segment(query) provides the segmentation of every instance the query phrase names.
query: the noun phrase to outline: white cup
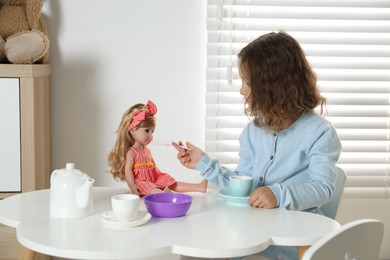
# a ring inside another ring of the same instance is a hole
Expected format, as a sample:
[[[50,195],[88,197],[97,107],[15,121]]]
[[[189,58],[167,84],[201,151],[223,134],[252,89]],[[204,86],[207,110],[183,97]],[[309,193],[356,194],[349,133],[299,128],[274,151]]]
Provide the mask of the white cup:
[[[130,221],[134,219],[136,217],[138,210],[140,202],[140,198],[138,195],[134,194],[120,194],[111,197],[111,201],[112,207],[113,212],[118,221]]]
[[[230,190],[232,195],[238,197],[243,197],[248,196],[252,189],[253,179],[253,177],[249,176],[243,176],[235,175],[229,177],[229,184]]]

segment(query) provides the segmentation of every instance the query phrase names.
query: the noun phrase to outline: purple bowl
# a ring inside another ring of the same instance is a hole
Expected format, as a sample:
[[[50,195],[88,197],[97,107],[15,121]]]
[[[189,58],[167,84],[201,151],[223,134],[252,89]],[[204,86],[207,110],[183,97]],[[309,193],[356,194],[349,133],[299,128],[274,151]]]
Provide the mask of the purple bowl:
[[[151,215],[155,217],[159,217],[172,218],[184,216],[188,211],[192,203],[192,197],[188,195],[179,193],[156,193],[154,194],[149,194],[144,197],[144,201],[146,208]]]

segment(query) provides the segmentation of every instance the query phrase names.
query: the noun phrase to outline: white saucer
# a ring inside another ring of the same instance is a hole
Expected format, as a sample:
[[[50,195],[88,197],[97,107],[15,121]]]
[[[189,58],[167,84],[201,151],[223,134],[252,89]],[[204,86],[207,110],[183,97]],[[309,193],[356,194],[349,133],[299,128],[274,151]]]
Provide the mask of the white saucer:
[[[100,215],[100,219],[105,223],[111,226],[121,228],[129,228],[139,226],[144,224],[150,220],[151,216],[148,212],[144,211],[138,211],[138,212],[134,220],[130,221],[118,221],[112,211],[109,211],[105,212]]]
[[[232,195],[229,188],[227,188],[219,191],[218,194],[229,204],[247,206],[245,205],[249,206],[249,197],[237,197]]]

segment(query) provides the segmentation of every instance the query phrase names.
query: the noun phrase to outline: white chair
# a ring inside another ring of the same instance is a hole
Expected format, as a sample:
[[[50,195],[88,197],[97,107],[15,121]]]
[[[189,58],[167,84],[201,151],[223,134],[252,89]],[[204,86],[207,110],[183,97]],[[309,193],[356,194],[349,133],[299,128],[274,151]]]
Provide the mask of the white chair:
[[[327,217],[334,219],[335,219],[338,208],[342,194],[344,190],[346,180],[346,176],[344,172],[341,168],[337,167],[337,173],[335,183],[335,190],[333,194],[331,199],[320,207],[320,208],[324,213]]]
[[[382,242],[384,230],[384,226],[381,221],[373,219],[362,219],[353,221],[341,226],[340,228],[330,233],[313,244],[303,255],[302,260],[328,260],[332,259],[349,260],[377,260]]]

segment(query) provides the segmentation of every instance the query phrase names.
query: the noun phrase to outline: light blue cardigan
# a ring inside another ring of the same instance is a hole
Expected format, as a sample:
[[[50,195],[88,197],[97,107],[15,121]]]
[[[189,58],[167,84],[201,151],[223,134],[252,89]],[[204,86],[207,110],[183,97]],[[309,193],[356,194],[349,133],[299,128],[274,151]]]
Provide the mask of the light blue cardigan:
[[[263,186],[268,186],[274,193],[277,199],[278,207],[296,210],[306,210],[316,212],[318,207],[329,200],[334,190],[334,183],[337,170],[335,164],[341,154],[341,143],[335,130],[329,121],[312,111],[308,111],[287,129],[279,132],[274,132],[255,126],[252,121],[244,128],[239,140],[240,141],[239,162],[234,172],[220,165],[218,161],[211,158],[206,154],[197,165],[195,169],[199,171],[204,178],[214,183],[221,188],[227,187],[229,175],[246,175],[254,177],[253,189]]]

